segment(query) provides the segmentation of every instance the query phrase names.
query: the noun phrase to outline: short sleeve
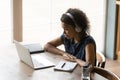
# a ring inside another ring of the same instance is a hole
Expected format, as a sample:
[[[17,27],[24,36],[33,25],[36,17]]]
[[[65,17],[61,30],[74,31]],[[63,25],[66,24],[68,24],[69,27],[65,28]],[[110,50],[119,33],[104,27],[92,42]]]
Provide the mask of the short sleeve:
[[[61,36],[62,44],[65,44],[65,37],[63,33]]]
[[[94,39],[90,36],[88,36],[85,42],[86,45],[90,43],[96,44],[95,43]]]

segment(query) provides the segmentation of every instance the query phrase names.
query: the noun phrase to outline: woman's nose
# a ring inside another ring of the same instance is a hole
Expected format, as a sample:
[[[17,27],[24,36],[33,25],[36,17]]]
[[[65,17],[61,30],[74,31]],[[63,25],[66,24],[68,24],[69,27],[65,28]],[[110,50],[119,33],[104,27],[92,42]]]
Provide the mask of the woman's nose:
[[[64,29],[63,33],[66,34],[66,31]]]

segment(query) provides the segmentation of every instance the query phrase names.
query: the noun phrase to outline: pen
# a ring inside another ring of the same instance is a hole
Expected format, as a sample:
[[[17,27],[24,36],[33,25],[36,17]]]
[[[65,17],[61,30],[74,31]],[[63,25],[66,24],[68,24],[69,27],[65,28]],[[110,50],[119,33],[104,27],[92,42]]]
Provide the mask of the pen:
[[[64,67],[66,63],[65,63],[60,67],[63,68]]]

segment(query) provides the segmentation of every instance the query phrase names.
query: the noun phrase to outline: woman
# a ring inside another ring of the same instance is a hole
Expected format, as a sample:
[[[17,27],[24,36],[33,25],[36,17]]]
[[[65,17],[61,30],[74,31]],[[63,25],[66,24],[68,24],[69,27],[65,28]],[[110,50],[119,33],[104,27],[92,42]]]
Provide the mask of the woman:
[[[71,8],[67,10],[67,12],[62,15],[61,20],[62,27],[64,31],[62,35],[59,37],[53,40],[48,42],[44,47],[46,51],[57,54],[62,55],[64,59],[71,61],[73,61],[77,62],[80,66],[84,66],[85,64],[89,62],[94,66],[96,65],[96,44],[93,38],[89,34],[89,22],[87,17],[85,13],[82,11],[78,9],[74,8],[74,9]],[[57,47],[61,45],[62,44],[63,44],[65,48],[65,51],[58,49]]]

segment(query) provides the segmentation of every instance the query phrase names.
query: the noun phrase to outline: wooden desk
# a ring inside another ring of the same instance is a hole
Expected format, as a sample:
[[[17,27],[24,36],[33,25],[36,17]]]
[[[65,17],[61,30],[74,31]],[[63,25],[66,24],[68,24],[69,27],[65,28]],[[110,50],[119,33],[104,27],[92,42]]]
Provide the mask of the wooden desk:
[[[78,65],[76,68],[72,73],[66,72],[55,71],[54,72],[53,67],[44,69],[37,70],[33,70],[32,68],[20,61],[16,51],[16,49],[14,45],[9,45],[11,46],[7,46],[9,47],[5,49],[1,49],[3,50],[3,53],[0,53],[0,80],[82,80],[80,79],[81,77],[81,70],[79,69],[81,69]],[[39,55],[45,56],[51,61],[53,61],[55,63],[59,62],[59,60],[63,59],[60,56],[51,54],[49,53],[44,53],[46,54],[41,54]],[[107,80],[105,79],[101,76],[97,74],[94,74],[94,80]]]

